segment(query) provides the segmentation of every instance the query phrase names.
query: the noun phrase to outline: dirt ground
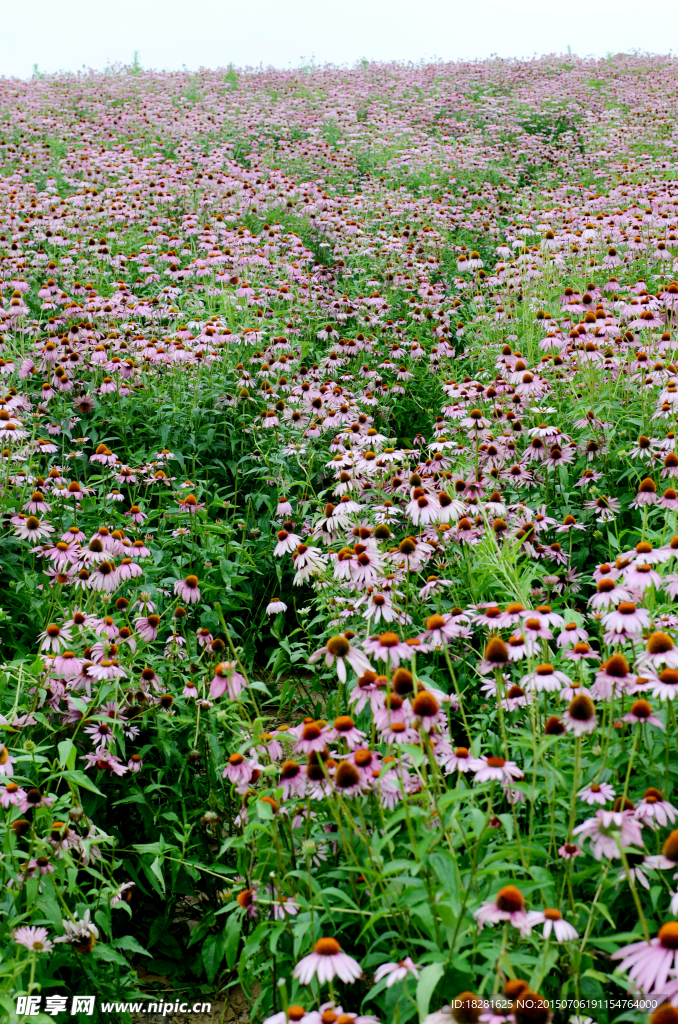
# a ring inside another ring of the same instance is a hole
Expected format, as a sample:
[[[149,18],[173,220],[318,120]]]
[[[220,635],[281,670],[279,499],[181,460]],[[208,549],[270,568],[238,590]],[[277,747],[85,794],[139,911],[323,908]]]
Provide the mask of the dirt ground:
[[[221,1001],[213,1002],[211,1013],[207,1014],[169,1014],[165,1016],[161,1014],[145,1014],[134,1019],[134,1024],[250,1024],[250,1019],[247,1000],[241,988],[237,986],[229,992],[228,1002]],[[167,998],[168,1003],[173,997],[169,994]],[[111,1020],[110,1024],[119,1024]],[[158,994],[158,1001],[163,997]]]

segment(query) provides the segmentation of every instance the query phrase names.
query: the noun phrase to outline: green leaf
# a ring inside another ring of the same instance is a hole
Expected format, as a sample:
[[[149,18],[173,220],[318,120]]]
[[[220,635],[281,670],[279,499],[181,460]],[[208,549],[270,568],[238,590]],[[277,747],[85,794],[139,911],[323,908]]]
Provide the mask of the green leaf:
[[[401,749],[403,753],[407,753],[415,766],[419,768],[426,758],[426,756],[420,748],[411,744],[402,744]]]
[[[446,853],[441,851],[432,854],[429,858],[431,865],[446,893],[449,897],[456,913],[459,913],[460,906],[459,899],[459,887],[457,865],[451,856]]]
[[[424,968],[420,973],[417,985],[416,998],[420,1021],[423,1021],[429,1011],[430,1002],[434,991],[445,970],[443,963],[433,963]]]
[[[474,807],[469,808],[469,809],[473,824],[473,831],[476,836],[480,836],[485,827],[487,819],[486,815],[480,808]]]
[[[149,867],[150,871],[155,875],[159,882],[163,892],[165,892],[165,881],[161,865],[161,861],[159,857],[156,857]]]
[[[593,978],[599,981],[604,984],[610,984],[610,977],[609,977],[603,973],[592,968],[588,968],[590,969],[585,970],[582,977],[588,977]]]
[[[97,943],[92,952],[92,958],[118,964],[125,967],[129,966],[126,959],[109,945],[105,945]]]
[[[242,924],[242,915],[232,913],[227,921],[224,934],[226,962],[229,970],[233,968],[237,958],[238,949]]]
[[[63,773],[63,778],[86,790],[98,795],[103,795],[93,782],[87,777],[83,771],[79,770],[68,770]]]
[[[209,934],[204,942],[202,949],[202,958],[208,981],[211,985],[214,981],[225,951],[225,942],[224,937],[220,934]]]
[[[148,854],[159,855],[165,851],[165,845],[163,841],[145,844],[134,844],[133,847],[139,854]]]
[[[147,956],[153,956],[150,952],[140,945],[134,937],[129,935],[125,935],[111,942],[110,944],[113,948],[125,950],[129,952],[136,953]]]
[[[514,827],[514,822],[512,814],[504,813],[498,815],[499,819],[504,827],[508,840],[511,841],[513,837]]]
[[[273,820],[273,809],[268,801],[258,800],[256,807],[258,820],[267,821]]]
[[[74,769],[76,757],[76,749],[75,745],[71,739],[65,739],[58,744],[58,750],[59,764],[62,768],[66,768],[70,770]]]

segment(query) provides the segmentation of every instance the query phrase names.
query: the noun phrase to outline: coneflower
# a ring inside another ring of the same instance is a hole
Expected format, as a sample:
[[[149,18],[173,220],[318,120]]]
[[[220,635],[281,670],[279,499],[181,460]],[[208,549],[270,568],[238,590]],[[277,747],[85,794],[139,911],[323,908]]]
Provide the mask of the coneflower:
[[[594,731],[598,724],[594,704],[590,697],[585,694],[580,694],[571,700],[568,708],[563,715],[563,720],[566,730],[572,732],[576,738]]]
[[[335,938],[327,937],[318,939],[314,946],[313,952],[302,959],[295,967],[291,975],[303,985],[308,985],[315,977],[321,985],[331,981],[336,975],[345,983],[351,983],[357,980],[363,973],[358,962],[342,951],[340,944]]]

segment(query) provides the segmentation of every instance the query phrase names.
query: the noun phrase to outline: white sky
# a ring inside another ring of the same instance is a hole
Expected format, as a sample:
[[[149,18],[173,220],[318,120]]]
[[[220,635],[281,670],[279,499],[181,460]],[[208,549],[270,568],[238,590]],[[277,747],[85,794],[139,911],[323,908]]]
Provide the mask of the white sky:
[[[7,1],[0,17],[0,75],[29,77],[35,63],[41,71],[78,70],[84,66],[100,69],[113,62],[129,63],[137,49],[142,67],[164,69],[258,65],[293,67],[309,61],[351,64],[364,57],[377,60],[481,58],[492,55],[528,57],[549,52],[565,52],[570,44],[573,53],[604,56],[608,52],[639,50],[664,53],[678,48],[678,0],[650,0],[640,6],[627,0],[437,0],[111,0],[31,0],[27,2]]]

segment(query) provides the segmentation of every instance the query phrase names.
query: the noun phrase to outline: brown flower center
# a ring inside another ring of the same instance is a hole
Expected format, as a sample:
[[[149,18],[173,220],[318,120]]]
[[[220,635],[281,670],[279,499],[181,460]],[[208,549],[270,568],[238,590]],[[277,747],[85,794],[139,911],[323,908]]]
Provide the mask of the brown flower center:
[[[337,940],[333,938],[321,938],[315,943],[314,950],[315,953],[322,956],[335,956],[341,952],[341,947]]]
[[[502,888],[497,895],[496,902],[498,909],[505,912],[512,913],[524,910],[525,906],[525,901],[523,896],[517,886],[509,885]]]

